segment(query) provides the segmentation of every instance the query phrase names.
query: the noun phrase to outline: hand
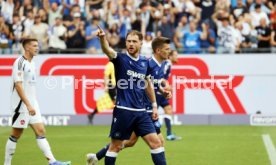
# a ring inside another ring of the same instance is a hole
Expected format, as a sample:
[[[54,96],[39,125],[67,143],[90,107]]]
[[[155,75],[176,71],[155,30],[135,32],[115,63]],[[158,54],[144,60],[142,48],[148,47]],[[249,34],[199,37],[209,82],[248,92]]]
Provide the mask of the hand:
[[[98,25],[97,24],[98,28],[98,31],[97,36],[100,38],[102,38],[106,35],[102,28]]]
[[[27,108],[29,112],[30,115],[33,116],[37,113],[36,112],[35,109],[31,106],[27,106]]]
[[[172,97],[171,91],[164,90],[163,95],[166,99],[171,99]]]
[[[152,119],[155,120],[157,120],[159,118],[158,114],[158,110],[157,107],[153,107]]]

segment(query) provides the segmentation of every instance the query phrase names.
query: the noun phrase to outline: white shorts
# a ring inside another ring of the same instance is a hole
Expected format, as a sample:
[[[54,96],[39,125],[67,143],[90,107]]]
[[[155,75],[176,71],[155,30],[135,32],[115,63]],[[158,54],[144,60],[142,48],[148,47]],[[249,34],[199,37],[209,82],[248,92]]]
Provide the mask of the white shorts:
[[[39,111],[36,111],[36,114],[33,116],[29,115],[29,113],[27,112],[16,112],[13,114],[12,121],[12,127],[15,128],[27,128],[29,124],[32,125],[32,124],[41,123],[43,122],[42,119],[41,115]]]

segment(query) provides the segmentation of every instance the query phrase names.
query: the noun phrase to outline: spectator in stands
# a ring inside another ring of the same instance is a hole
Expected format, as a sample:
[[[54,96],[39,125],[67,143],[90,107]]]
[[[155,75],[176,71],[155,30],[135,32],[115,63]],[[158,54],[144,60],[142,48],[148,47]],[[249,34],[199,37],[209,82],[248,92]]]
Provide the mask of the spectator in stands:
[[[91,21],[91,24],[86,27],[85,33],[86,45],[87,53],[90,54],[94,54],[101,53],[101,47],[99,39],[97,36],[98,32],[98,27],[100,19],[99,17],[93,17]]]
[[[49,35],[49,45],[50,51],[48,52],[52,53],[65,52],[66,47],[67,49],[65,41],[67,37],[67,31],[66,27],[62,24],[62,18],[60,17],[56,17],[55,22],[55,23],[51,28],[50,26]]]
[[[141,54],[147,56],[147,57],[151,57],[152,53],[153,53],[152,50],[152,43],[153,37],[151,33],[152,32],[147,32],[144,38],[143,43],[141,49]]]
[[[275,2],[273,9],[270,14],[271,28],[274,29],[276,28],[276,4]]]
[[[77,13],[74,13],[73,23],[72,25],[68,27],[68,33],[67,48],[75,49],[74,50],[74,51],[70,53],[83,53],[83,49],[82,51],[81,49],[85,48],[85,30],[84,23],[85,22],[81,21],[81,13],[75,12]]]
[[[180,22],[179,22],[177,27],[176,28],[175,34],[174,37],[174,41],[176,48],[181,48],[183,47],[182,42],[183,44],[183,37],[185,32],[189,31],[189,28],[188,19],[186,15],[183,15],[180,20]]]
[[[11,38],[13,42],[12,49],[14,51],[18,51],[22,48],[20,48],[20,43],[22,39],[24,36],[24,27],[21,21],[20,20],[19,14],[15,13],[14,15],[13,13],[13,19],[12,23],[13,22],[10,27],[12,35],[12,38]]]
[[[14,10],[14,4],[13,0],[5,0],[7,1],[2,1],[1,4],[2,8],[1,6],[1,16],[2,14],[5,20],[8,24],[12,24],[12,18]]]
[[[48,24],[44,23],[41,22],[41,18],[40,15],[36,15],[35,18],[34,24],[31,29],[30,37],[34,38],[38,40],[39,47],[41,52],[45,52],[48,48],[48,32],[49,28]]]
[[[225,15],[221,16],[223,17],[217,18],[216,15],[213,15],[213,19],[217,26],[218,43],[217,52],[220,53],[235,53],[235,51],[239,48],[239,44],[236,35],[236,31],[232,25],[230,23],[229,16],[225,14]]]
[[[172,41],[173,41],[174,37],[175,29],[174,24],[175,16],[170,5],[169,7],[168,3],[166,7],[164,7],[164,13],[168,13],[167,14],[162,16],[162,19],[160,25],[158,27],[157,32],[157,36],[162,36],[168,38]],[[175,46],[173,42],[171,42],[171,48],[174,49],[175,49]]]
[[[272,53],[276,53],[276,28],[273,28],[271,34],[270,40],[271,50]]]
[[[142,34],[143,34],[145,30],[145,26],[143,21],[142,23],[141,15],[141,11],[142,10],[138,9],[135,11],[135,15],[133,16],[132,17],[131,25],[132,29],[132,30],[136,30],[142,32]]]
[[[19,12],[20,18],[24,18],[24,16],[27,16],[28,18],[28,14],[31,10],[34,14],[35,13],[37,12],[37,8],[35,6],[34,8],[31,0],[24,0],[23,3],[24,4],[20,7]]]
[[[253,18],[252,20],[252,24],[255,28],[256,27],[260,25],[260,20],[263,18],[265,18],[268,25],[270,22],[266,13],[262,11],[261,6],[262,5],[256,4],[255,6],[255,10],[251,12],[251,17]]]
[[[256,5],[259,5],[261,9],[261,11],[262,11],[267,14],[269,14],[271,11],[264,3],[265,0],[255,0],[255,2],[251,4],[250,9],[249,8],[250,12],[251,12],[255,10],[256,9]]]
[[[215,31],[211,28],[210,27],[210,22],[209,20],[205,20],[204,23],[206,27],[206,32],[207,34],[206,39],[202,38],[200,42],[201,44],[201,48],[202,48],[204,53],[215,53],[216,51],[216,36]]]
[[[247,7],[243,4],[243,0],[237,0],[237,6],[233,8],[232,9],[231,13],[235,20],[238,20],[239,17],[245,13],[248,13],[249,12]]]
[[[29,37],[31,32],[31,29],[34,24],[34,15],[33,10],[29,10],[27,13],[27,17],[25,18],[23,22],[24,28],[24,33],[26,37]]]
[[[200,48],[201,44],[201,40],[206,40],[207,38],[207,30],[206,25],[204,22],[202,25],[202,32],[198,31],[197,28],[197,21],[196,23],[193,19],[191,22],[190,20],[190,31],[186,32],[183,37],[183,44],[182,44],[184,49],[184,53],[199,53],[201,52]]]
[[[270,51],[269,47],[270,49],[271,34],[271,30],[267,23],[266,18],[261,18],[260,23],[260,25],[256,27],[257,32],[258,36],[258,52],[262,53],[266,53],[270,52]]]
[[[39,14],[41,18],[41,22],[48,24],[48,15],[47,11],[43,8],[40,8],[38,11],[38,16]]]
[[[9,52],[9,40],[10,32],[9,28],[5,22],[5,20],[3,16],[1,14],[0,17],[0,54],[8,54]]]
[[[48,10],[47,8],[46,10],[48,14],[48,24],[51,26],[54,24],[56,16],[57,17],[61,17],[62,15],[62,5],[58,6],[58,3],[56,2],[54,2],[50,4],[50,9]]]
[[[201,18],[202,22],[207,19],[209,19],[210,16],[214,13],[215,5],[215,1],[211,0],[202,0],[202,3],[200,3],[200,7],[202,11],[201,12]]]
[[[108,29],[107,34],[107,39],[111,47],[116,50],[117,48],[118,50],[118,44],[120,40],[119,33],[119,25],[117,23],[113,23],[113,25]]]

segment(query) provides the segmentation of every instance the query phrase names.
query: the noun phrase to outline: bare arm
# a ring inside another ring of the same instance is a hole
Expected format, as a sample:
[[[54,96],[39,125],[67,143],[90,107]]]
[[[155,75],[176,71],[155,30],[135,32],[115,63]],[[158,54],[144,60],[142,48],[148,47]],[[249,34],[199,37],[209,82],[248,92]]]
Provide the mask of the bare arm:
[[[36,113],[35,110],[31,105],[24,92],[22,85],[22,81],[18,81],[20,82],[15,82],[15,88],[19,96],[23,102],[26,106],[29,112],[29,114],[33,116]]]
[[[108,59],[112,59],[116,58],[116,54],[117,55],[115,51],[116,50],[114,50],[110,47],[108,42],[106,38],[106,35],[102,28],[98,25],[98,32],[97,36],[101,39],[100,40],[102,51],[110,58]]]

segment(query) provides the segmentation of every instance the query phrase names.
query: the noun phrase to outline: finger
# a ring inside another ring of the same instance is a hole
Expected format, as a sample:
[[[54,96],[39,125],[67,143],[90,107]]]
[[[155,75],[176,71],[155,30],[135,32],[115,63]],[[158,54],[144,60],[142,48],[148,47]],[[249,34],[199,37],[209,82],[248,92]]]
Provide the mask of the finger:
[[[97,26],[100,31],[104,31],[103,30],[98,24]]]

